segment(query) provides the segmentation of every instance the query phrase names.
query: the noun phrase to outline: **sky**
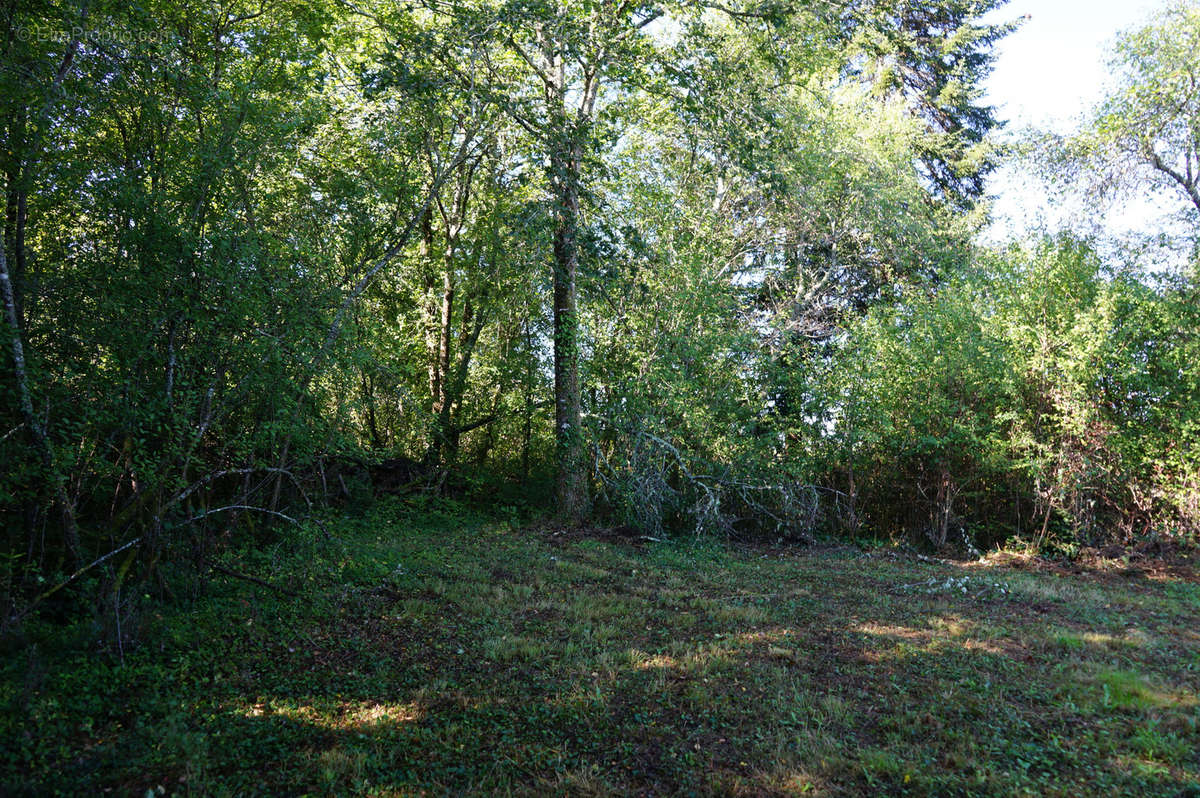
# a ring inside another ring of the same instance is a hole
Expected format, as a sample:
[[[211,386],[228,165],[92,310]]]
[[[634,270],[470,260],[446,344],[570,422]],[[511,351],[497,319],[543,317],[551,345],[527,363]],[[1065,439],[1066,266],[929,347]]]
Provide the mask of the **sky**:
[[[1082,115],[1100,99],[1107,81],[1107,51],[1119,32],[1144,23],[1153,11],[1163,6],[1163,0],[1012,0],[1005,6],[985,18],[988,22],[1009,20],[1029,15],[1021,27],[997,45],[998,58],[985,87],[987,103],[997,106],[999,118],[1008,120],[1009,133],[1031,126],[1066,134],[1075,129]],[[1044,217],[1052,227],[1073,210],[1055,210],[1047,204],[1042,188],[1016,167],[1005,167],[993,176],[990,191],[996,195],[993,224],[989,237],[1002,239],[1021,232]],[[1164,206],[1149,201],[1128,203],[1109,211],[1103,226],[1114,234],[1145,227],[1147,222],[1160,214]]]

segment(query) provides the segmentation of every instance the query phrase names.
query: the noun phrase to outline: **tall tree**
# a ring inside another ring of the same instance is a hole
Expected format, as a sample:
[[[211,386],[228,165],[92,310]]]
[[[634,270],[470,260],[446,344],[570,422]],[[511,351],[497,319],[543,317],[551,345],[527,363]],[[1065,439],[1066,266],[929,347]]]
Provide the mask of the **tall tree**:
[[[1017,23],[984,24],[981,17],[1004,6],[1009,0],[941,0],[937,2],[912,2],[905,0],[871,2],[858,12],[862,21],[858,43],[867,58],[862,73],[881,94],[895,94],[904,98],[913,114],[922,122],[925,131],[918,144],[918,155],[929,189],[935,198],[966,208],[983,195],[985,177],[994,167],[994,157],[987,143],[987,134],[999,125],[994,108],[981,103],[982,83],[994,61],[993,45],[1017,27]]]
[[[505,2],[493,7],[482,3],[470,7],[430,4],[431,9],[445,15],[448,32],[458,37],[466,30],[475,45],[488,51],[494,70],[490,85],[481,85],[473,79],[464,80],[461,88],[480,93],[499,107],[535,141],[545,165],[549,210],[553,220],[552,299],[555,393],[556,491],[559,518],[569,523],[581,523],[591,513],[583,425],[580,369],[581,337],[578,297],[582,200],[585,191],[587,164],[597,156],[601,92],[606,88],[634,87],[654,59],[647,58],[655,46],[645,29],[665,14],[662,4],[612,0],[579,3],[554,0],[550,2]],[[449,56],[446,65],[455,68]]]
[[[785,24],[795,14],[811,19],[809,11],[775,3],[727,3],[681,0],[587,0],[583,2],[507,0],[498,4],[480,3],[450,6],[430,1],[429,9],[444,16],[449,33],[460,38],[465,30],[493,67],[492,81],[485,86],[474,80],[462,80],[462,87],[495,103],[532,138],[544,165],[549,209],[553,221],[552,296],[555,389],[556,489],[559,517],[572,524],[585,520],[590,513],[580,363],[583,340],[579,307],[580,247],[590,180],[604,170],[604,160],[621,136],[615,121],[635,127],[640,121],[625,116],[632,97],[645,92],[674,97],[674,113],[686,113],[704,100],[696,74],[734,76],[738,59],[710,46],[726,42],[704,31],[732,24],[752,29],[758,34],[742,43],[780,52],[801,47]]]
[[[1075,170],[1104,195],[1162,187],[1176,192],[1200,214],[1200,4],[1189,0],[1170,4],[1147,24],[1122,35],[1118,40],[1109,66],[1119,82],[1100,103],[1082,132],[1055,148],[1059,156],[1053,168]]]

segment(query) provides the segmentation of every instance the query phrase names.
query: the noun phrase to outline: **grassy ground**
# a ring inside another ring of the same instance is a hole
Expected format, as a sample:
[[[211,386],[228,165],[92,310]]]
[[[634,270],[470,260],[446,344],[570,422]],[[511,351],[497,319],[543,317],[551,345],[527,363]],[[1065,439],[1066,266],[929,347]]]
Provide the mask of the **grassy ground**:
[[[1107,574],[1071,576],[976,564],[961,566],[848,549],[773,551],[686,544],[635,546],[447,514],[409,511],[392,502],[339,526],[340,545],[306,541],[227,563],[303,594],[297,601],[240,581],[219,581],[194,605],[148,611],[142,645],[124,655],[81,651],[64,632],[6,653],[0,683],[0,794],[387,795],[466,793],[833,795],[1200,795],[1200,586],[1193,581]]]

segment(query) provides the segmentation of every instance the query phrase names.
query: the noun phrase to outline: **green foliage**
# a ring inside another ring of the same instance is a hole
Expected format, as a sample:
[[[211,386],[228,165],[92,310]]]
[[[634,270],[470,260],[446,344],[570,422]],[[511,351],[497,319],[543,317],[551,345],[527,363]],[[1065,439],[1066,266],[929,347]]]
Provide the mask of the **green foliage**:
[[[1014,534],[1040,539],[1059,531],[1087,544],[1196,533],[1194,461],[1191,442],[1197,413],[1194,369],[1184,365],[1192,355],[1197,319],[1185,292],[1153,289],[1126,274],[1104,275],[1096,254],[1082,241],[1045,241],[1033,250],[1014,248],[984,258],[985,266],[869,314],[851,328],[824,376],[797,389],[814,397],[815,433],[825,436],[830,467],[852,480],[857,510],[877,532],[892,534],[923,528],[934,542],[992,543]]]
[[[1197,508],[1194,284],[1158,285],[1113,272],[1082,246],[980,254],[969,246],[984,217],[973,205],[991,161],[992,112],[978,103],[993,44],[1012,27],[982,22],[1001,2],[777,4],[490,2],[202,4],[159,0],[144,6],[21,4],[5,13],[1,73],[5,318],[0,354],[0,627],[18,626],[36,610],[110,618],[97,628],[119,651],[145,614],[139,599],[201,593],[213,559],[245,543],[271,547],[322,506],[398,489],[491,498],[525,516],[543,508],[582,521],[595,497],[601,523],[627,524],[653,536],[674,532],[807,541],[820,531],[929,535],[938,544],[1031,535],[1064,545],[1194,531]],[[1178,6],[1161,25],[1122,44],[1138,109],[1187,72],[1189,7]],[[1182,120],[1158,129],[1186,159]]]
[[[1047,170],[1053,179],[1084,186],[1088,198],[1107,200],[1154,191],[1177,195],[1191,206],[1185,213],[1188,229],[1194,232],[1200,207],[1200,102],[1194,89],[1200,77],[1200,6],[1192,0],[1173,0],[1141,27],[1123,33],[1117,41],[1109,65],[1115,81],[1078,134],[1065,138],[1051,138],[1043,144]]]

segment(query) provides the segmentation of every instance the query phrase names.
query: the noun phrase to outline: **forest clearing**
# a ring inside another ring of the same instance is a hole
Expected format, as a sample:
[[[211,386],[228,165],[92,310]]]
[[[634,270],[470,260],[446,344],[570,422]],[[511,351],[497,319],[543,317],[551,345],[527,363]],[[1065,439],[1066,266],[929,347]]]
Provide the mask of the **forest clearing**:
[[[2,0],[0,17],[0,795],[685,795],[1200,796],[1200,0]]]
[[[7,660],[2,679],[5,792],[10,795],[89,794],[276,795],[562,794],[567,795],[1191,795],[1200,786],[1200,589],[1191,560],[1177,556],[1169,568],[1144,558],[1100,560],[1071,574],[1024,559],[951,563],[889,549],[737,547],[700,541],[666,544],[518,526],[477,516],[462,506],[411,508],[389,501],[361,518],[340,521],[334,542],[311,529],[303,542],[232,554],[221,563],[266,577],[276,590],[216,574],[202,598],[145,617],[147,645],[116,662],[73,650],[71,637]]]

